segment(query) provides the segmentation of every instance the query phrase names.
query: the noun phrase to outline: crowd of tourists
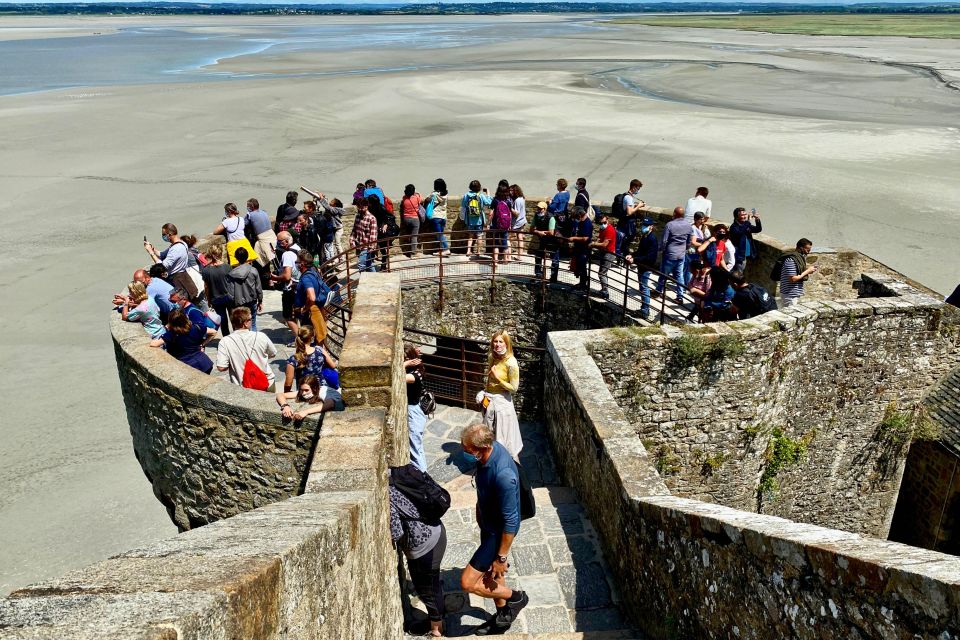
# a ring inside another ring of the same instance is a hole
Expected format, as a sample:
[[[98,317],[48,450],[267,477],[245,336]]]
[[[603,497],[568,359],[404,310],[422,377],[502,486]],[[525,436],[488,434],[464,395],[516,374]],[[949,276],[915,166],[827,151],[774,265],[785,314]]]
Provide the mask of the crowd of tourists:
[[[327,239],[331,245],[339,239],[343,209],[339,201],[318,193],[294,216],[289,210],[297,201],[297,192],[290,192],[272,222],[254,197],[246,201],[247,213],[241,216],[235,203],[226,203],[222,219],[213,230],[214,236],[223,236],[223,242],[210,241],[201,252],[195,235],[181,235],[175,223],[163,224],[160,235],[167,246],[160,251],[144,236],[144,249],[154,264],[134,272],[125,294],[117,294],[112,301],[124,320],[141,323],[151,338],[150,346],[163,348],[170,356],[204,373],[223,372],[229,382],[256,390],[275,393],[281,416],[298,421],[314,413],[344,409],[336,360],[327,348],[327,316],[333,302],[340,300],[334,274],[322,274],[319,266],[321,255],[329,261],[339,252],[319,240]],[[292,336],[286,346],[295,352],[282,366],[283,388],[279,391],[271,362],[279,352],[272,340],[257,328],[257,315],[263,310],[263,292],[267,287],[281,290],[281,315]],[[205,353],[207,344],[220,333],[215,362]],[[305,244],[321,252],[318,256],[298,244],[293,235]],[[324,229],[323,233],[312,233],[318,240],[310,243],[307,230]]]
[[[764,230],[757,209],[735,208],[729,223],[712,223],[712,205],[707,187],[698,187],[685,205],[676,207],[672,218],[659,233],[638,193],[644,184],[638,179],[631,180],[625,192],[614,195],[610,214],[599,213],[592,205],[586,179],[580,177],[571,193],[566,179],[558,179],[552,199],[536,203],[534,215],[528,217],[523,187],[502,178],[493,193],[473,179],[459,201],[459,218],[466,232],[465,251],[471,257],[487,256],[497,263],[509,263],[528,253],[533,255],[535,276],[557,281],[562,260],[578,278],[577,289],[590,292],[591,263],[596,264],[600,298],[609,298],[609,271],[616,265],[629,264],[637,273],[641,298],[641,316],[651,320],[651,298],[663,296],[669,280],[679,304],[694,302],[687,319],[703,321],[745,319],[779,307],[775,298],[759,283],[746,280],[747,265],[759,259],[754,235]],[[444,179],[435,179],[432,193],[422,197],[413,184],[407,184],[399,204],[395,204],[372,179],[358,184],[352,200],[358,211],[349,244],[357,250],[359,270],[368,271],[386,268],[392,240],[401,237],[403,254],[409,257],[431,252],[449,255],[449,244],[445,231],[448,218],[448,191]],[[813,243],[802,237],[793,251],[781,256],[771,277],[779,284],[780,307],[791,307],[804,294],[804,283],[817,268],[805,262]],[[525,247],[525,232],[529,234],[534,241]]]
[[[301,420],[312,414],[344,410],[336,359],[327,347],[327,313],[336,302],[343,259],[344,202],[301,187],[311,197],[298,209],[298,191],[290,191],[271,219],[255,198],[248,199],[244,216],[233,202],[224,205],[222,219],[212,230],[223,242],[206,242],[202,251],[195,236],[181,234],[171,222],[160,228],[165,247],[160,251],[144,236],[144,247],[153,264],[135,272],[125,294],[115,295],[114,304],[124,320],[141,323],[156,348],[208,375],[216,368],[233,384],[274,394],[283,419]],[[474,179],[455,206],[466,234],[466,253],[506,264],[532,253],[535,276],[557,282],[563,260],[578,278],[576,288],[590,293],[591,264],[595,264],[602,298],[609,298],[609,270],[619,265],[638,276],[643,318],[651,319],[651,298],[674,295],[678,303],[694,302],[687,319],[705,321],[748,318],[779,307],[770,292],[744,275],[758,255],[754,236],[763,229],[758,211],[735,208],[730,223],[713,224],[709,189],[701,186],[659,231],[639,194],[643,182],[631,179],[625,192],[615,195],[609,215],[594,209],[585,178],[577,179],[572,194],[565,179],[558,179],[553,197],[535,204],[530,217],[522,186],[502,179],[492,194]],[[475,400],[484,422],[468,427],[460,439],[466,462],[475,466],[481,544],[461,573],[462,589],[495,602],[497,611],[476,631],[477,635],[503,634],[529,600],[525,592],[507,587],[508,556],[522,519],[532,514],[532,498],[519,457],[523,444],[513,397],[520,385],[520,371],[509,334],[499,330],[490,339],[484,387]],[[436,402],[426,388],[423,353],[412,344],[405,349],[410,464],[390,470],[391,533],[406,558],[412,582],[428,613],[427,635],[442,635],[443,593],[439,572],[447,537],[441,520],[445,491],[429,478],[423,435]],[[348,242],[356,251],[361,272],[387,268],[392,245],[400,237],[403,255],[450,254],[447,231],[449,196],[445,180],[437,178],[429,195],[423,196],[409,183],[395,204],[373,179],[358,184],[351,201],[357,213]],[[771,275],[779,282],[781,308],[796,304],[816,267],[806,263],[813,244],[803,237],[794,250],[779,257]],[[271,363],[279,349],[257,326],[268,287],[281,291],[281,315],[291,338],[287,346],[295,352],[281,366],[282,390]],[[214,361],[204,349],[219,334]]]

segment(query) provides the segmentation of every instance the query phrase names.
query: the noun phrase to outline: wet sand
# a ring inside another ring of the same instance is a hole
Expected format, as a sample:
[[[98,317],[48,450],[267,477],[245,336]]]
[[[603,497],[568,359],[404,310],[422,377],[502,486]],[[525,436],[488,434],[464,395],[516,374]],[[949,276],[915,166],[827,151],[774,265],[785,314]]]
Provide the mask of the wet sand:
[[[556,178],[586,176],[595,200],[608,201],[635,176],[644,180],[643,199],[660,207],[683,203],[699,184],[710,186],[716,218],[726,219],[734,206],[758,207],[766,231],[789,242],[805,235],[821,246],[854,246],[940,291],[950,291],[959,279],[953,243],[960,230],[960,94],[955,89],[960,52],[950,42],[899,38],[821,37],[633,26],[592,29],[572,25],[563,37],[525,38],[533,21],[564,22],[567,18],[525,16],[497,21],[510,37],[494,45],[419,49],[382,47],[338,52],[267,53],[223,60],[211,72],[242,74],[244,79],[152,85],[88,87],[0,98],[0,187],[6,196],[0,207],[0,282],[7,301],[0,316],[3,355],[0,456],[0,593],[175,531],[134,460],[107,327],[110,298],[147,259],[141,248],[143,234],[159,244],[161,224],[170,220],[189,233],[208,234],[218,223],[224,202],[256,197],[272,213],[287,190],[305,184],[346,198],[357,181],[373,176],[393,194],[410,181],[425,190],[438,175],[458,194],[474,176],[489,184],[506,176],[532,194],[548,193]],[[251,30],[264,23],[250,18],[222,21],[220,30]],[[209,30],[210,19],[180,18],[161,22]],[[297,18],[295,23],[342,24],[367,18]],[[76,19],[36,20],[54,28],[78,28]],[[81,28],[105,33],[121,22],[104,21]]]

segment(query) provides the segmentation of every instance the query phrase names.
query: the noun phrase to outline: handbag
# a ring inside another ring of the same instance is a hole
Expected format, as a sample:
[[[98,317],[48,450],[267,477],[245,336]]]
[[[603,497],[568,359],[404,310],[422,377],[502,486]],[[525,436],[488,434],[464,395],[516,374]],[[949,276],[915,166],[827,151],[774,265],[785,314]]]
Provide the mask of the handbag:
[[[422,412],[426,415],[431,415],[436,411],[437,405],[434,394],[431,392],[425,390],[422,394],[419,403]]]
[[[526,520],[535,517],[536,513],[536,505],[532,486],[522,465],[515,462],[517,470],[519,485],[520,511],[520,516],[521,520]]]

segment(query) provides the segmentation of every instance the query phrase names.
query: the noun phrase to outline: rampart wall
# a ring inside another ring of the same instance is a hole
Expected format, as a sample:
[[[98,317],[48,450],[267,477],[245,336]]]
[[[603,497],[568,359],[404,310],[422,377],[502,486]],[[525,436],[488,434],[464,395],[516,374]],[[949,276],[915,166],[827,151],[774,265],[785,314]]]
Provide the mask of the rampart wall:
[[[867,296],[877,292],[885,296],[836,301],[807,301],[791,309],[768,313],[753,320],[679,328],[648,328],[636,332],[615,330],[591,341],[589,348],[614,398],[653,457],[668,487],[677,495],[885,538],[889,529],[910,436],[882,424],[894,409],[905,417],[916,410],[922,397],[960,358],[957,314],[944,315],[943,303],[878,273],[861,276]],[[804,459],[773,474],[770,459],[778,442],[805,447]]]
[[[355,382],[370,372],[389,372],[398,379],[368,378],[366,406],[325,415],[309,471],[289,483],[291,493],[302,483],[306,492],[295,497],[259,492],[261,501],[273,502],[69,573],[56,579],[19,590],[0,602],[0,638],[194,639],[198,640],[296,638],[326,639],[400,638],[402,617],[396,578],[396,556],[389,537],[386,467],[406,432],[394,433],[396,404],[405,396],[379,392],[377,388],[402,389],[398,353],[399,323],[389,321],[390,310],[398,318],[400,299],[399,279],[391,274],[365,274],[354,307],[354,320],[360,328],[344,345],[343,360],[357,367]],[[124,393],[148,396],[134,407],[131,425],[136,439],[141,420],[144,433],[195,428],[209,439],[224,435],[247,447],[262,434],[271,434],[273,443],[289,432],[270,422],[277,408],[260,414],[256,396],[268,396],[210,379],[210,386],[192,389],[186,396],[169,391],[178,382],[189,388],[193,380],[166,379],[165,361],[154,362],[141,328],[138,335],[122,337],[117,346],[122,376],[142,379],[124,382]],[[239,490],[237,475],[222,469],[218,479],[212,463],[207,487]],[[197,451],[211,445],[198,436],[179,456],[193,456],[192,468],[211,458]],[[155,393],[144,386],[142,367],[148,367],[162,390]],[[222,408],[239,425],[232,436],[217,414]],[[151,411],[179,418],[154,419]],[[235,400],[234,407],[219,407],[225,400]],[[367,343],[381,346],[370,352]]]
[[[671,495],[657,468],[657,462],[638,438],[634,422],[624,415],[606,382],[590,345],[608,343],[616,329],[549,335],[544,399],[547,423],[557,462],[565,481],[575,488],[596,527],[605,555],[620,587],[625,609],[634,623],[653,638],[952,638],[960,634],[960,558],[835,530]],[[843,496],[844,506],[856,510],[859,496]],[[646,335],[638,340],[665,341],[667,336]],[[814,400],[805,408],[818,412],[821,406]],[[767,341],[765,328],[752,341]],[[807,331],[798,321],[791,330]]]

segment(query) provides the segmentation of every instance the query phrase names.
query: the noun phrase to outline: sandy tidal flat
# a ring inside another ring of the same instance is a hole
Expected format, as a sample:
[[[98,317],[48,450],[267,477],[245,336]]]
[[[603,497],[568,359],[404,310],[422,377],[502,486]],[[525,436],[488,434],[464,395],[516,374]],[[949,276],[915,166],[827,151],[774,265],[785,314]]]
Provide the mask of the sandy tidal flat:
[[[715,218],[726,221],[734,206],[758,207],[766,231],[789,242],[805,235],[821,246],[854,246],[943,292],[960,281],[954,244],[960,229],[960,94],[953,85],[960,51],[948,41],[895,38],[819,37],[603,24],[570,17],[501,18],[129,19],[82,22],[90,33],[154,26],[238,38],[296,27],[313,34],[347,28],[351,48],[293,47],[222,59],[185,75],[119,84],[109,82],[0,98],[0,189],[6,195],[0,207],[0,280],[7,302],[0,316],[2,354],[0,440],[0,592],[174,532],[133,457],[107,326],[110,298],[147,259],[141,248],[143,234],[159,245],[161,224],[171,220],[187,233],[208,234],[220,220],[223,204],[255,196],[272,213],[288,189],[304,184],[347,198],[358,180],[373,176],[394,195],[409,181],[424,191],[438,175],[458,194],[474,176],[489,185],[506,176],[532,194],[548,193],[557,177],[587,176],[594,200],[609,202],[634,176],[644,180],[643,199],[660,207],[680,204],[700,185],[710,186]],[[394,28],[418,33],[428,27],[436,43],[382,36]],[[34,20],[45,29],[77,29],[77,20]],[[81,50],[110,35],[74,39]],[[364,34],[375,27],[380,38],[365,44]]]

